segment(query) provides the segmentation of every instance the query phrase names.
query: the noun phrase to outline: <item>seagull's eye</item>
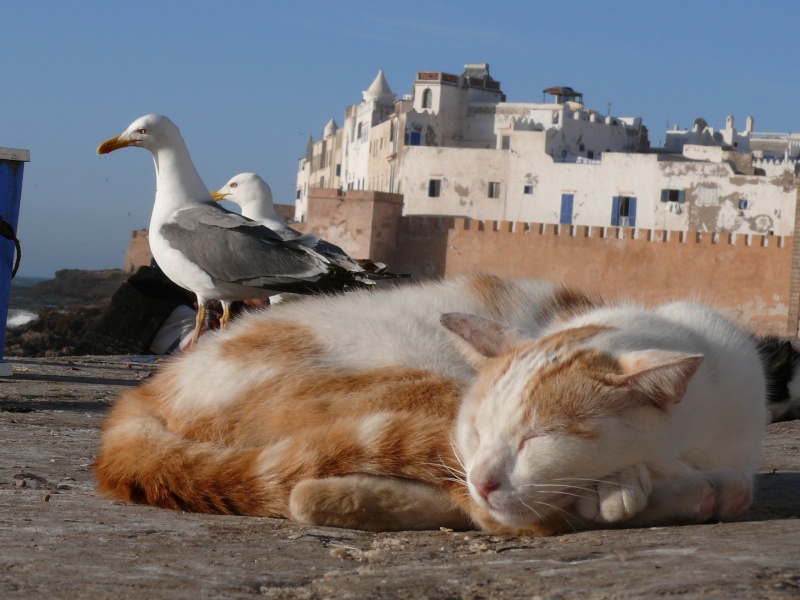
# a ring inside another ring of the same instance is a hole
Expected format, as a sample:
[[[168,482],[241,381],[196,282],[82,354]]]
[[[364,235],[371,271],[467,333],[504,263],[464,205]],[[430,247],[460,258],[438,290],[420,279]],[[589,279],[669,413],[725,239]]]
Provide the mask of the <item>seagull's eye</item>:
[[[145,134],[147,132],[146,128],[140,128],[136,131],[140,134]]]
[[[238,183],[234,182],[235,183],[231,183],[230,186],[232,188],[236,188],[238,185]]]

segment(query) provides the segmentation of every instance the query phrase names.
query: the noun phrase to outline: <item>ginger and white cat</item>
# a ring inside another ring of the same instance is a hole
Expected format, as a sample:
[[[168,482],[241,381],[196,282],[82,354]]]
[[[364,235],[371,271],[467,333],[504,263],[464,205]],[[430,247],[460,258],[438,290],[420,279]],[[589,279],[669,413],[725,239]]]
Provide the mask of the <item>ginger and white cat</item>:
[[[710,309],[680,302],[649,311],[635,306],[605,306],[597,300],[548,283],[473,275],[455,280],[304,300],[247,316],[172,363],[145,384],[123,395],[105,421],[96,469],[100,489],[113,497],[183,510],[287,517],[305,523],[377,530],[480,527],[490,532],[544,534],[616,524],[625,526],[735,518],[752,504],[752,477],[759,466],[766,411],[764,372],[753,339]]]

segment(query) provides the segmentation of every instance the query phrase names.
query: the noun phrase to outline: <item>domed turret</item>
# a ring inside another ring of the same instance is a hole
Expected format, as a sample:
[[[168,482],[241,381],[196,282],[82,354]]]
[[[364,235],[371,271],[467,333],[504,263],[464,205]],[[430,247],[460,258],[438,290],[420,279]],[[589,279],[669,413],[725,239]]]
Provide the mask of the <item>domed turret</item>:
[[[331,119],[326,125],[323,132],[323,139],[327,139],[329,137],[334,136],[339,127],[334,120],[335,119]]]
[[[380,69],[377,76],[368,89],[362,93],[364,101],[376,100],[391,101],[395,100],[396,96],[390,88],[385,78],[383,70]]]

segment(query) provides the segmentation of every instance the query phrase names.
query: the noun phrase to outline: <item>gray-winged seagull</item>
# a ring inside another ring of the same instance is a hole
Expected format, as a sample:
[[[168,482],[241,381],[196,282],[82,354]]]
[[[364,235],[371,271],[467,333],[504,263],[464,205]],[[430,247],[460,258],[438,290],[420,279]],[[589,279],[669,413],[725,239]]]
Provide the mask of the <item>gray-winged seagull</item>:
[[[199,309],[192,344],[196,343],[205,318],[205,305],[208,300],[219,299],[223,306],[222,327],[230,317],[229,307],[232,300],[261,299],[284,292],[313,293],[341,290],[373,283],[360,272],[352,272],[334,263],[310,247],[285,239],[265,226],[238,214],[225,210],[214,201],[194,166],[185,143],[176,125],[165,116],[150,114],[137,119],[121,134],[102,143],[96,151],[102,155],[129,146],[143,147],[153,154],[156,171],[156,194],[149,230],[149,241],[154,260],[171,280],[196,294]]]
[[[366,273],[367,278],[386,279],[408,276],[385,272],[386,265],[368,260],[352,258],[341,248],[313,234],[302,234],[289,226],[276,212],[270,187],[260,176],[254,173],[241,173],[230,179],[222,188],[210,193],[215,201],[228,200],[235,203],[241,207],[242,215],[260,223],[280,235],[283,240],[291,240],[313,249],[335,264],[350,271]]]

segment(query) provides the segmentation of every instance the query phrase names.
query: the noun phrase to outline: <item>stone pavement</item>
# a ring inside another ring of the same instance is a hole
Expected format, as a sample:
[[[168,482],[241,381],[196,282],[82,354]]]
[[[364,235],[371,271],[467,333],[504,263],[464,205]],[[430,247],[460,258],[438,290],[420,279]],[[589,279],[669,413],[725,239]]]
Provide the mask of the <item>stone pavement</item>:
[[[14,376],[0,379],[0,597],[5,598],[334,598],[647,598],[678,595],[682,598],[800,598],[800,420],[768,427],[765,463],[753,508],[737,523],[586,532],[547,538],[513,538],[470,532],[433,531],[384,534],[300,526],[274,519],[188,514],[109,501],[96,493],[90,466],[95,456],[100,422],[118,392],[138,383],[157,367],[150,358],[114,357],[11,360]]]

